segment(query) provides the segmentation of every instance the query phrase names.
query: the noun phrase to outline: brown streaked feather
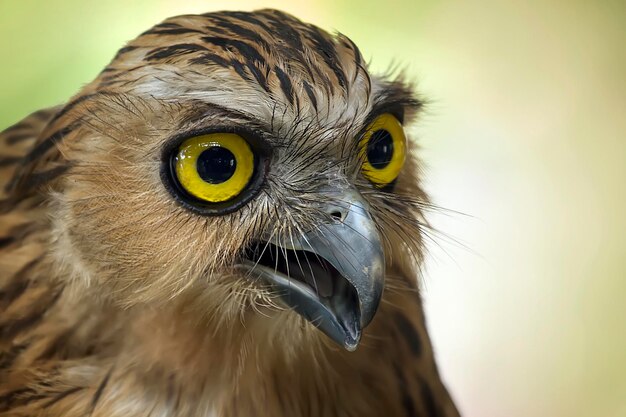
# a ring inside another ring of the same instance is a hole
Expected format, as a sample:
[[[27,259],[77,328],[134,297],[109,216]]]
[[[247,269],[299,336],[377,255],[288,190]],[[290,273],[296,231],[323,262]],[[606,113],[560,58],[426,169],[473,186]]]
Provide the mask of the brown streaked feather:
[[[5,198],[7,194],[5,189],[11,178],[21,167],[23,163],[23,159],[32,149],[43,131],[49,122],[59,110],[58,106],[52,108],[38,111],[0,133],[0,198]]]

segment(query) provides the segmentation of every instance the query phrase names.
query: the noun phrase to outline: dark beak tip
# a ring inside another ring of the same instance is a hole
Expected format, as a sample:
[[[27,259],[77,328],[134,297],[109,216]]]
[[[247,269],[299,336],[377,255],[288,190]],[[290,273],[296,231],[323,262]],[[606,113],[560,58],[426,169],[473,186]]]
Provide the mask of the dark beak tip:
[[[359,332],[356,338],[350,337],[352,336],[347,336],[344,341],[343,345],[346,350],[350,352],[354,352],[357,348],[359,344],[361,336]]]
[[[344,336],[343,345],[346,350],[352,352],[356,350],[360,342],[362,334],[362,326],[360,326],[360,321],[358,317],[355,320],[349,323],[344,322],[342,327]]]

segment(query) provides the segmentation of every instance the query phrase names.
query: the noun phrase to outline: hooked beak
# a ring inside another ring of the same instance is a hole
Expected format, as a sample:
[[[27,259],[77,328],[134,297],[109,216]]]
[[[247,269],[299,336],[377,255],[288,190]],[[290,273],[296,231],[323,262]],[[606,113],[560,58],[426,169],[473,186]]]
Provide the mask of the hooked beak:
[[[249,271],[250,275],[259,277],[269,284],[282,301],[325,333],[330,338],[350,351],[355,350],[360,340],[362,329],[368,325],[374,316],[381,298],[384,282],[384,256],[379,234],[367,209],[367,204],[356,189],[342,190],[330,203],[323,203],[321,209],[326,212],[334,221],[319,225],[317,229],[285,240],[271,239],[266,242],[259,242],[248,250],[240,266]]]

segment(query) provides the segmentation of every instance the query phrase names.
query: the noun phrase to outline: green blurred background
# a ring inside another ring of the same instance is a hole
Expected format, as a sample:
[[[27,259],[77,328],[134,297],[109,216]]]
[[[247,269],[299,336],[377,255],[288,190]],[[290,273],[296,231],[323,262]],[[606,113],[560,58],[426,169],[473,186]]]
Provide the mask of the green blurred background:
[[[169,15],[229,9],[281,8],[327,29],[337,29],[353,38],[376,70],[383,71],[393,62],[401,63],[432,103],[415,132],[426,164],[425,184],[437,204],[469,215],[435,214],[431,220],[448,236],[433,247],[423,285],[428,317],[442,372],[466,417],[555,416],[626,416],[626,137],[626,1],[505,1],[477,0],[455,1],[264,1],[65,1],[0,0],[0,129],[8,126],[32,111],[64,101],[95,76],[125,42]]]

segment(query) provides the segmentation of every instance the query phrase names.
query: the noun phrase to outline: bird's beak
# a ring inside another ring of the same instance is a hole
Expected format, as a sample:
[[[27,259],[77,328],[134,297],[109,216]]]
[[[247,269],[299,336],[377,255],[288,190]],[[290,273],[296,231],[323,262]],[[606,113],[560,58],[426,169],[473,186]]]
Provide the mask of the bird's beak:
[[[317,327],[333,340],[351,351],[356,349],[360,340],[362,329],[368,325],[374,316],[380,301],[384,284],[384,255],[379,234],[368,210],[368,205],[356,189],[351,188],[347,190],[332,190],[332,202],[322,203],[320,209],[328,214],[324,222],[315,229],[290,238],[274,238],[259,243],[249,250],[241,266],[250,271],[249,276],[263,278],[280,297],[283,302]]]

